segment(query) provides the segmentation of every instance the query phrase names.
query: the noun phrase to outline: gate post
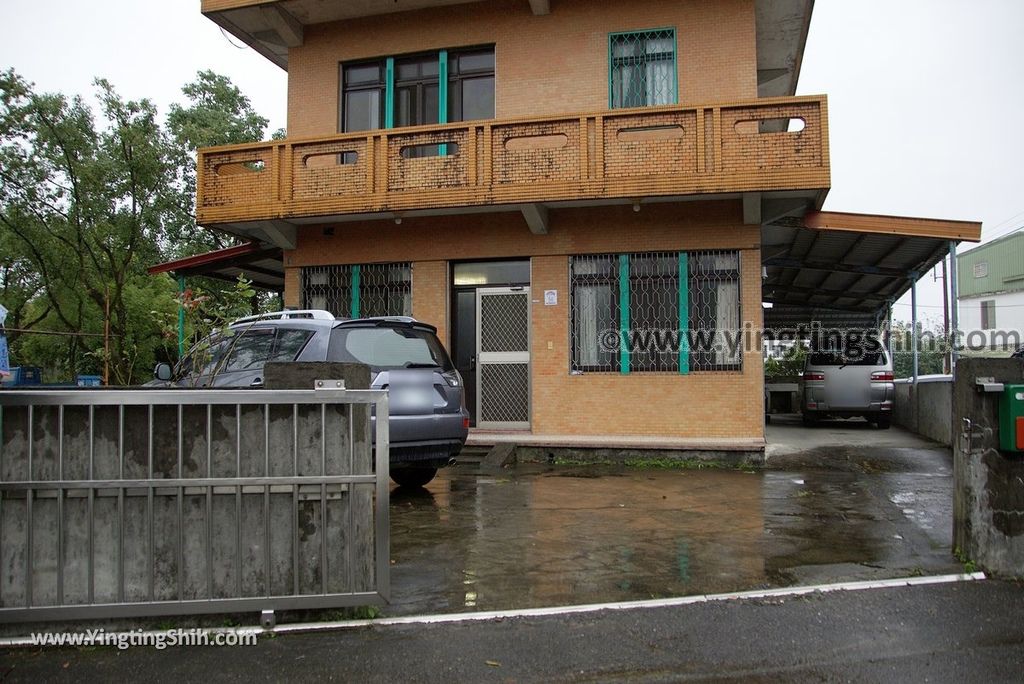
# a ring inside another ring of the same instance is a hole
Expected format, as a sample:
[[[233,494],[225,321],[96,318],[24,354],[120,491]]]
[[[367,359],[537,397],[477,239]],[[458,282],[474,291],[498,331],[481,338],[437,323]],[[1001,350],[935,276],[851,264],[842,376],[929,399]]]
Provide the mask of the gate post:
[[[1007,577],[1024,576],[1024,484],[1024,454],[999,451],[999,391],[986,391],[982,382],[988,382],[988,390],[998,390],[998,384],[1024,384],[1024,361],[1013,359],[964,359],[956,363],[953,396],[954,503],[953,518],[953,547],[965,557],[973,561],[990,574]]]

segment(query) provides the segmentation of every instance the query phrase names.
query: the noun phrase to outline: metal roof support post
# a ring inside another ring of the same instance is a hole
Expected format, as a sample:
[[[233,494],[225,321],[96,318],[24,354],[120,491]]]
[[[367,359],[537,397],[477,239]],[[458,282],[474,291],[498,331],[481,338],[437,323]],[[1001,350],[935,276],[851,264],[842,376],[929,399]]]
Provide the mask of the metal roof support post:
[[[917,305],[917,273],[911,273],[911,297],[912,319],[911,341],[912,347],[912,381],[916,385],[918,381],[919,367],[919,343]]]
[[[184,300],[186,289],[186,283],[185,276],[179,274],[177,278],[179,296],[178,319],[178,341],[179,359],[184,357],[185,351],[185,304]]]
[[[886,322],[885,337],[886,349],[891,362],[893,358],[893,322],[892,318],[893,308],[893,300],[890,299],[887,303],[886,312]]]
[[[946,332],[950,347],[950,372],[955,374],[955,367],[958,355],[957,346],[959,339],[958,314],[958,287],[957,264],[957,242],[952,239],[949,243],[949,253],[950,261],[948,286],[950,294],[949,300],[950,304],[950,330]]]

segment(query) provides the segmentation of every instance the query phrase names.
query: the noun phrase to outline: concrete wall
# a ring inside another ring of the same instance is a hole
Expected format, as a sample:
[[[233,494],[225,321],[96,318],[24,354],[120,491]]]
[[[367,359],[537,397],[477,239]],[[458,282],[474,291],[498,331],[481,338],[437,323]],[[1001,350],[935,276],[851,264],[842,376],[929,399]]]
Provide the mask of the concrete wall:
[[[998,394],[978,392],[976,378],[991,378],[1000,383],[1024,383],[1024,361],[1013,359],[962,359],[957,364],[953,396],[954,466],[954,546],[987,572],[1004,577],[1024,577],[1024,485],[1024,456],[999,451]],[[964,419],[970,420],[970,429],[965,429]]]
[[[952,402],[953,384],[951,375],[934,378],[921,378],[916,385],[908,381],[897,381],[893,418],[893,422],[909,430],[947,446],[952,444]]]
[[[263,405],[243,406],[237,417],[235,405],[213,406],[208,430],[204,390],[184,390],[195,393],[195,404],[185,406],[179,418],[177,406],[156,406],[153,412],[152,451],[148,445],[150,425],[146,406],[125,406],[123,442],[119,439],[118,405],[97,405],[90,434],[88,406],[64,408],[62,450],[57,406],[36,406],[30,421],[27,408],[4,405],[0,441],[0,482],[109,479],[115,486],[95,489],[90,499],[87,488],[58,490],[45,485],[34,488],[31,504],[24,491],[3,491],[0,521],[0,608],[43,606],[275,596],[321,592],[324,578],[328,592],[372,591],[375,585],[372,513],[373,485],[359,485],[351,493],[345,485],[327,485],[326,516],[322,517],[321,485],[304,486],[296,503],[291,485],[257,486],[116,487],[120,479],[169,479],[318,476],[324,472],[320,404],[298,407],[298,431],[293,430],[293,405],[270,406],[268,420]],[[372,473],[368,406],[356,407],[354,428],[348,424],[346,404],[326,407],[326,475]],[[322,578],[322,542],[327,535],[327,577]],[[216,607],[195,607],[193,612],[216,612]],[[86,391],[102,400],[103,391]],[[179,462],[179,426],[183,428]],[[356,457],[350,465],[350,444]]]

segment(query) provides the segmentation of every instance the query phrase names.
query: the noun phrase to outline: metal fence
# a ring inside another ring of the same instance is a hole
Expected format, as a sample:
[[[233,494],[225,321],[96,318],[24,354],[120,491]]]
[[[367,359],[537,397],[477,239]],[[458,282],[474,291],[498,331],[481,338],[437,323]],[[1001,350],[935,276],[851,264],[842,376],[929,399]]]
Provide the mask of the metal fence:
[[[388,476],[388,412],[386,391],[338,389],[340,382],[323,381],[316,390],[90,390],[0,392],[0,622],[323,608],[382,603],[389,596]],[[370,406],[381,419],[371,425]]]

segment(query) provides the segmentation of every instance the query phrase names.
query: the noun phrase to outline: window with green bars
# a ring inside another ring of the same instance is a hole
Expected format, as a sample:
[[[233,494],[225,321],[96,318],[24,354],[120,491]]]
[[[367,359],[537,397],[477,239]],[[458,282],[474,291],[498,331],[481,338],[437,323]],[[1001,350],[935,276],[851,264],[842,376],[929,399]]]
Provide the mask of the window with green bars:
[[[609,35],[609,87],[610,109],[676,104],[678,100],[676,42],[675,29],[663,28],[633,32],[613,33]]]
[[[739,251],[717,251],[582,255],[570,257],[570,322],[571,368],[573,372],[674,372],[742,370],[742,352],[737,343],[740,327]]]
[[[394,263],[354,265],[335,265],[304,267],[301,271],[301,296],[302,308],[326,310],[340,318],[360,318],[384,316],[411,316],[411,264],[407,262]]]

